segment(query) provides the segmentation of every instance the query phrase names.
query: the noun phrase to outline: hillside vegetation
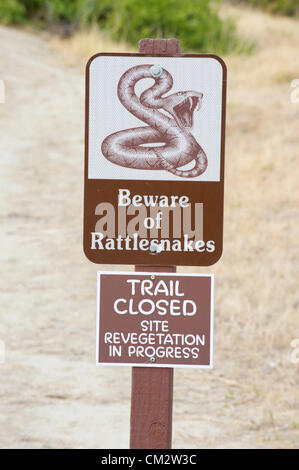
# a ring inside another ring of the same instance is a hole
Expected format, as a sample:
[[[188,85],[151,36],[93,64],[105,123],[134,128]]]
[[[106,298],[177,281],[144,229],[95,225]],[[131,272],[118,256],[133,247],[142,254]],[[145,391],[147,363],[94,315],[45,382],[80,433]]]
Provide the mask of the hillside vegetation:
[[[72,34],[75,30],[88,28],[92,25],[97,26],[101,31],[106,32],[111,39],[135,45],[140,37],[179,37],[182,46],[185,50],[204,51],[214,50],[220,53],[224,53],[246,47],[243,40],[237,36],[234,22],[229,18],[222,19],[219,14],[220,0],[194,0],[146,0],[82,0],[67,1],[63,0],[1,0],[0,7],[0,21],[5,24],[32,24],[36,27],[43,28],[68,36]]]

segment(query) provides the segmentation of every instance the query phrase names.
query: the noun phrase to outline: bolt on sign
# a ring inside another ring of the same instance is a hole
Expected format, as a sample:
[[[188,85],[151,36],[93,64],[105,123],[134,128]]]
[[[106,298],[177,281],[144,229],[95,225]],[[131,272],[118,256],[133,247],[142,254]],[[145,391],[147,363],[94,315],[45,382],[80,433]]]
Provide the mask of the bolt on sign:
[[[85,205],[84,216],[84,250],[88,259],[96,263],[162,265],[211,265],[219,259],[222,253],[223,221],[224,149],[226,82],[226,68],[223,60],[214,55],[179,54],[175,56],[140,54],[97,54],[90,59],[87,66],[86,85]]]
[[[214,278],[212,274],[192,274],[130,273],[118,273],[98,272],[97,299],[97,334],[96,363],[102,365],[126,365],[160,367],[212,367],[213,337],[213,330]]]

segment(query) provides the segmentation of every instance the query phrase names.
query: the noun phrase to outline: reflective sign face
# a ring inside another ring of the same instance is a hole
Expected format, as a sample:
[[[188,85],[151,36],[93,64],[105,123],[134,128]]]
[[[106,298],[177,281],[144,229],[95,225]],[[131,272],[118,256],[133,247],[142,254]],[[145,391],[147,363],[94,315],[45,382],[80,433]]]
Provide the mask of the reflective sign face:
[[[164,274],[158,273],[112,273],[98,272],[98,296],[97,305],[98,309],[96,362],[99,364],[165,367],[165,366],[212,367],[213,335],[213,275]]]
[[[126,54],[120,55],[98,54],[89,61],[87,68],[86,89],[86,133],[84,251],[90,260],[97,263],[180,265],[210,265],[218,260],[222,251],[225,96],[226,70],[222,60],[215,56],[205,55],[153,56],[138,54]]]

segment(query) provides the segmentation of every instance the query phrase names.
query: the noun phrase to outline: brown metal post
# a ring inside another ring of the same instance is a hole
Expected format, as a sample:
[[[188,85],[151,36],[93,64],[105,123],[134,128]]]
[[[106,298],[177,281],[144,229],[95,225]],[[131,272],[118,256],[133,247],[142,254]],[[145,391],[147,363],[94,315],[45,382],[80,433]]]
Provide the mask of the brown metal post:
[[[131,408],[130,429],[130,449],[167,449],[171,448],[172,433],[172,414],[173,392],[173,368],[139,367],[132,367],[132,376]],[[146,54],[164,54],[175,55],[180,52],[179,44],[176,39],[141,39],[139,43],[139,52]],[[135,272],[176,272],[176,266],[135,266]]]
[[[132,367],[132,374],[131,410],[130,429],[130,449],[167,449],[171,448],[172,433],[172,413],[173,391],[173,368],[139,367]],[[176,272],[176,266],[135,266],[135,272]]]

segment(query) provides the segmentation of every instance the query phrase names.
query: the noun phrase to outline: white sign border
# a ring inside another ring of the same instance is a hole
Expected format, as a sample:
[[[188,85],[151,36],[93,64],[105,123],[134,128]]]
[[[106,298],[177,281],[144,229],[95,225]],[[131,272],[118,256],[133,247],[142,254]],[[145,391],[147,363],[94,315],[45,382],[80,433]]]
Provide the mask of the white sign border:
[[[96,346],[95,357],[97,366],[122,366],[139,367],[182,368],[213,369],[213,349],[214,327],[214,274],[210,273],[206,274],[198,273],[181,273],[177,272],[173,273],[155,272],[146,272],[124,271],[97,271],[97,304],[96,327]],[[206,277],[210,277],[211,281],[210,325],[210,365],[193,365],[171,364],[170,365],[164,364],[159,364],[144,362],[146,363],[122,363],[112,362],[114,363],[99,362],[100,314],[100,283],[101,275],[133,275],[144,276],[152,275],[163,276],[185,276]]]

